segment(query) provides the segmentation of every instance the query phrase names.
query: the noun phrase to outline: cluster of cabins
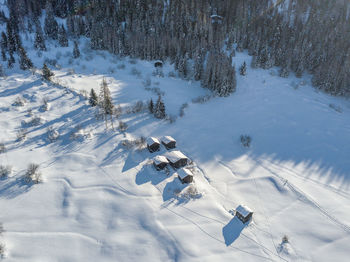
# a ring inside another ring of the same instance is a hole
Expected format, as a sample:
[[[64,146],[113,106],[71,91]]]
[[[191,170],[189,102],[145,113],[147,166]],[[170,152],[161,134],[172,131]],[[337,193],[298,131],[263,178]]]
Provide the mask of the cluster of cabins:
[[[173,137],[169,136],[165,136],[160,139],[153,137],[149,137],[146,142],[148,150],[152,153],[159,151],[162,144],[167,150],[172,150],[166,152],[162,155],[158,155],[153,158],[153,164],[157,170],[161,170],[165,168],[169,165],[176,169],[177,169],[177,175],[182,183],[191,183],[193,180],[193,174],[190,170],[184,167],[189,164],[189,158],[180,151],[178,150],[174,150],[176,147],[176,141]],[[244,205],[239,205],[236,209],[235,213],[238,219],[239,219],[244,223],[248,222],[252,218],[253,212],[250,208]]]
[[[189,158],[180,151],[178,150],[173,150],[171,149],[176,149],[176,141],[173,137],[169,136],[165,136],[160,139],[153,137],[148,138],[146,142],[147,142],[147,146],[148,150],[152,153],[160,150],[162,144],[167,150],[171,150],[166,152],[162,155],[155,156],[153,159],[153,164],[157,170],[161,170],[165,168],[165,167],[169,165],[176,169],[177,169],[177,173],[178,177],[182,183],[191,183],[193,180],[193,173],[188,169],[184,167],[189,164]]]

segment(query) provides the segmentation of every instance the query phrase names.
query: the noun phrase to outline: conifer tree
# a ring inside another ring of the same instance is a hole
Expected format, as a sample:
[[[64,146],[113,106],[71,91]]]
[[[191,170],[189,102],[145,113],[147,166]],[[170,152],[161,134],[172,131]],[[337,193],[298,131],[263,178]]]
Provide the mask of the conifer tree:
[[[46,17],[44,23],[44,30],[46,35],[51,38],[57,40],[58,36],[58,24],[54,16],[53,9],[51,1],[47,1],[46,8]]]
[[[114,104],[113,104],[110,92],[107,81],[104,78],[103,80],[100,88],[99,101],[99,105],[103,112],[104,117],[105,121],[106,129],[108,128],[107,123],[107,117],[109,114],[112,127],[112,129],[114,129],[113,122],[113,118]]]
[[[154,113],[154,104],[152,98],[151,98],[148,105],[149,112],[152,114]]]
[[[239,69],[240,73],[240,75],[245,76],[246,75],[246,71],[247,67],[246,68],[246,63],[244,60],[244,62]]]
[[[93,107],[97,106],[98,104],[98,98],[93,88],[92,88],[90,92],[89,100],[89,104]]]
[[[43,65],[42,72],[43,78],[49,81],[51,81],[51,77],[54,76],[54,73],[49,69],[45,63]]]
[[[4,50],[5,53],[8,49],[8,44],[7,37],[4,31],[3,33],[2,31],[1,36],[1,49]]]
[[[19,49],[20,63],[19,61],[20,65],[20,69],[25,70],[29,69],[33,67],[33,64],[31,60],[29,59],[25,50],[23,47],[20,47]]]
[[[161,100],[161,96],[159,96],[155,106],[154,112],[154,116],[159,119],[164,119],[166,116],[165,105],[163,101]]]
[[[66,30],[65,31],[64,25],[62,25],[59,30],[58,33],[58,40],[61,47],[66,47],[68,46],[68,42]]]
[[[39,50],[42,51],[46,51],[46,47],[44,38],[42,30],[40,23],[41,22],[37,22],[36,25],[36,31],[34,43],[34,47]]]
[[[74,41],[73,57],[74,59],[75,57],[75,59],[80,57],[80,53],[78,45],[78,42],[76,41]]]
[[[13,52],[9,52],[8,67],[9,68],[13,68],[14,62],[15,64],[15,59],[13,55]]]

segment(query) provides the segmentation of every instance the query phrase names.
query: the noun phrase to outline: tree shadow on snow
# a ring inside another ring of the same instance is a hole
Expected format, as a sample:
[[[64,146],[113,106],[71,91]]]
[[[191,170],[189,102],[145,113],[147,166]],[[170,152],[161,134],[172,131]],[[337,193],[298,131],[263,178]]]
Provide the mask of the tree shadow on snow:
[[[137,173],[135,180],[136,184],[139,185],[141,185],[150,182],[154,185],[156,185],[160,183],[168,177],[165,172],[166,171],[158,171],[152,166],[154,165],[144,165],[141,170]]]
[[[174,177],[174,179],[170,182],[167,183],[163,190],[163,201],[165,202],[171,200],[177,200],[179,201],[175,204],[182,204],[187,200],[184,198],[180,198],[178,197],[179,193],[183,191],[188,185],[189,184],[182,184],[178,177]]]
[[[8,199],[12,199],[24,193],[28,192],[31,188],[33,184],[31,183],[27,183],[23,177],[24,176],[19,176],[21,177],[13,178],[15,177],[8,178],[4,178],[0,179],[0,197]]]
[[[228,224],[224,226],[222,231],[226,246],[228,246],[232,244],[240,235],[243,229],[244,229],[246,225],[244,224],[235,216],[231,220]]]

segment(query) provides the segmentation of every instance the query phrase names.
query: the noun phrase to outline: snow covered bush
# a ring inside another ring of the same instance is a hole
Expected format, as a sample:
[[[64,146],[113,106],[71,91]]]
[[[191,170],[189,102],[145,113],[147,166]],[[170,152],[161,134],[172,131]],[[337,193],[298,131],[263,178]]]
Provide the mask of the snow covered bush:
[[[91,132],[88,132],[83,129],[80,125],[77,125],[74,129],[70,135],[70,139],[72,140],[76,140],[83,141],[83,140],[91,138],[93,136]]]
[[[132,113],[138,113],[144,110],[145,109],[145,105],[144,105],[143,101],[140,100],[136,102],[132,107]]]
[[[24,176],[25,182],[28,183],[32,183],[37,184],[41,182],[42,182],[42,175],[39,171],[39,165],[34,163],[32,163],[28,165],[26,172]]]
[[[18,96],[15,100],[12,105],[14,106],[18,106],[20,107],[24,106],[26,102],[27,102],[25,98],[23,97]]]
[[[49,127],[47,130],[47,136],[49,141],[52,142],[56,141],[59,137],[60,135],[58,131],[52,127]]]
[[[282,243],[289,243],[289,239],[287,235],[284,235],[282,239]]]
[[[28,121],[27,125],[32,126],[37,126],[41,125],[44,121],[44,118],[43,118],[39,116],[33,116],[29,122]]]
[[[251,142],[252,140],[250,136],[248,135],[241,135],[240,138],[240,140],[243,146],[246,147],[250,147]]]
[[[42,104],[41,109],[43,111],[48,111],[50,109],[50,105],[48,101],[49,99],[46,97],[45,96],[42,100]]]
[[[0,165],[0,178],[4,178],[9,176],[12,172],[12,166],[9,165],[5,166],[4,165]]]

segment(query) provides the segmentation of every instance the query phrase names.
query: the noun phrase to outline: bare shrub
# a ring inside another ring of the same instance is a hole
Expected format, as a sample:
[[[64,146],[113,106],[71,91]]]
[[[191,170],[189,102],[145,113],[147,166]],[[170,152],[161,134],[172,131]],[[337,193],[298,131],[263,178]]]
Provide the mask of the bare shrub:
[[[30,163],[32,164],[29,164],[25,174],[24,177],[26,183],[32,183],[37,184],[41,182],[42,182],[42,175],[39,171],[39,165],[34,163]]]
[[[176,122],[177,117],[174,115],[168,115],[166,118],[167,121],[168,119],[169,123],[171,123],[171,124]]]
[[[120,105],[119,105],[114,108],[114,112],[113,113],[116,118],[119,118],[122,114],[122,109]]]
[[[0,166],[0,178],[5,178],[9,176],[12,172],[12,166],[8,165],[7,166],[1,165]]]
[[[125,132],[127,130],[128,126],[125,122],[121,121],[119,121],[118,128],[121,132]]]
[[[141,101],[138,101],[133,105],[131,110],[133,114],[134,113],[138,113],[144,110],[145,108],[145,103],[144,105],[143,101],[139,100]]]
[[[286,235],[285,234],[282,238],[282,244],[289,243],[289,237]]]
[[[48,97],[44,97],[42,100],[42,104],[41,109],[44,111],[48,111],[50,109],[50,105],[48,101],[49,101]]]
[[[87,100],[89,98],[89,94],[88,94],[87,90],[82,89],[78,91],[80,92],[79,93],[83,98]]]
[[[26,128],[21,128],[17,131],[16,138],[17,136],[17,141],[24,141],[26,139],[27,135],[28,132]]]
[[[32,108],[29,108],[27,111],[27,115],[28,117],[32,117],[34,115],[33,112]]]
[[[71,68],[69,69],[68,70],[67,75],[74,75],[76,73],[74,69],[75,68]]]
[[[146,138],[142,136],[140,138],[131,140],[124,140],[121,142],[122,146],[126,148],[127,149],[131,149],[135,147],[139,150],[144,150],[142,149],[146,148]]]
[[[202,104],[210,100],[213,96],[211,95],[203,95],[205,96],[200,96],[196,98],[192,99],[192,103],[197,103]]]
[[[21,96],[17,97],[13,103],[13,106],[24,106],[27,101],[26,100],[24,97],[19,97]]]
[[[185,112],[184,112],[187,107],[188,109],[188,103],[183,103],[185,104],[182,104],[181,108],[180,106],[180,111],[179,116],[182,117],[185,115]]]
[[[47,132],[47,136],[49,141],[52,142],[56,141],[59,137],[60,135],[58,131],[52,127],[48,127]]]
[[[160,90],[161,89],[157,87],[149,88],[151,87],[146,87],[145,90],[150,91],[156,94],[158,95],[156,96],[164,96],[165,94],[164,92]]]
[[[125,69],[126,65],[125,67],[125,64],[118,64],[117,67],[117,69],[121,70]]]
[[[149,77],[143,80],[145,81],[142,82],[144,86],[144,87],[148,87],[151,86],[151,78]]]
[[[4,143],[0,143],[0,154],[3,153],[7,152],[6,151],[6,147]]]
[[[140,71],[134,67],[132,68],[130,73],[135,76],[140,77],[141,75],[141,71]]]
[[[174,71],[170,71],[168,74],[168,77],[175,78],[176,77],[176,73]]]
[[[131,64],[137,64],[137,60],[135,59],[130,59],[129,62]]]
[[[44,121],[44,119],[42,117],[38,116],[33,116],[29,122],[28,123],[29,126],[37,126],[41,125]]]
[[[248,146],[249,148],[252,140],[250,136],[248,135],[241,135],[240,138],[240,140],[243,146],[248,148]]]

